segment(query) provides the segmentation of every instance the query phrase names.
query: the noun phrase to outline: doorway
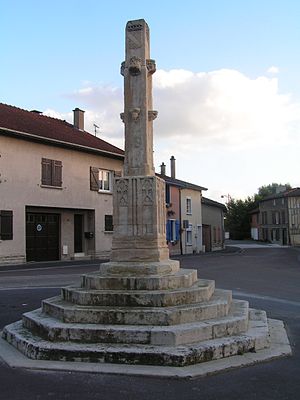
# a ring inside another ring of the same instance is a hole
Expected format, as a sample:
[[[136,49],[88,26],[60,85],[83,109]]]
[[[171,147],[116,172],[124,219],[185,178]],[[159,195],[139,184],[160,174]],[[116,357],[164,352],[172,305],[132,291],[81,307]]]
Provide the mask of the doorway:
[[[58,214],[34,213],[27,212],[26,215],[26,261],[52,261],[59,260],[59,236],[60,218]]]
[[[74,253],[82,253],[83,251],[83,215],[81,214],[74,214]]]

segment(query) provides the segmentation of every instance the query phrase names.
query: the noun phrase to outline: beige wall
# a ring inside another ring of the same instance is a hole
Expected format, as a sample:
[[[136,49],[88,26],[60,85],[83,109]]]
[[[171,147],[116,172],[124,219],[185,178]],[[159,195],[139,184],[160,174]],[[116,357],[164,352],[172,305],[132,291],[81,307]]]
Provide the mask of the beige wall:
[[[181,220],[189,220],[189,223],[192,225],[191,230],[191,244],[188,244],[186,240],[187,238],[187,232],[185,229],[182,233],[182,244],[183,254],[187,254],[198,253],[202,251],[202,219],[201,196],[201,192],[196,190],[188,189],[181,189]],[[191,210],[191,214],[187,214],[186,205],[186,201],[187,197],[191,199],[192,208]]]
[[[54,207],[58,209],[61,215],[61,252],[63,244],[68,244],[69,252],[66,258],[72,257],[73,241],[73,210],[83,210],[87,217],[86,221],[90,221],[93,210],[95,211],[95,249],[96,255],[110,251],[112,234],[104,233],[104,214],[112,214],[112,193],[101,193],[90,190],[90,166],[119,171],[123,169],[123,161],[116,159],[101,156],[8,137],[0,135],[0,210],[13,210],[13,225],[14,233],[13,240],[0,241],[0,261],[11,260],[21,261],[25,259],[26,246],[25,239],[25,207],[46,207],[51,211]],[[62,161],[62,189],[41,187],[41,158],[53,159]],[[86,247],[91,253],[90,243]]]

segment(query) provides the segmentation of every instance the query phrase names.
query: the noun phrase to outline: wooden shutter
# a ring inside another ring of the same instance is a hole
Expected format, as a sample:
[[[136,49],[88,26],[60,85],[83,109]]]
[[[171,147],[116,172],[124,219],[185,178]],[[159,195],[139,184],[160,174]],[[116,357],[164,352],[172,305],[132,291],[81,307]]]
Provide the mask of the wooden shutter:
[[[95,167],[90,167],[90,190],[97,191],[99,190],[99,169]]]
[[[0,239],[3,240],[12,240],[13,238],[13,212],[11,211],[6,211],[2,210],[1,212],[0,210]]]
[[[42,185],[51,185],[52,181],[52,160],[44,158],[42,158]]]
[[[52,179],[52,185],[54,186],[61,187],[62,185],[62,161],[52,160],[52,172],[53,170]]]

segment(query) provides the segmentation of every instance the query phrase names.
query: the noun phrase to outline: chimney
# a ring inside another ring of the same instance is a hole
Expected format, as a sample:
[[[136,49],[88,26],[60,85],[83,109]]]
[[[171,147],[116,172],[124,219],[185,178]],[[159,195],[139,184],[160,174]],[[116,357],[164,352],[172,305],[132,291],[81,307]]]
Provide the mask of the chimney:
[[[175,171],[175,160],[174,156],[171,156],[170,160],[171,162],[171,178],[175,179],[176,174]]]
[[[166,175],[166,164],[165,166],[164,161],[160,166],[161,171],[161,175],[164,176]]]
[[[74,116],[74,127],[82,131],[84,131],[84,111],[78,108],[76,108],[73,110]]]

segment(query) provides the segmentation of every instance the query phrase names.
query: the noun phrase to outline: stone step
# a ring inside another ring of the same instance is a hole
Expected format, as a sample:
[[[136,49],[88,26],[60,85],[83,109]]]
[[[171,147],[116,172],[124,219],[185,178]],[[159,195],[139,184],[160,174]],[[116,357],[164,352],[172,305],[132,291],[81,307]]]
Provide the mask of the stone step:
[[[232,291],[216,289],[213,295],[209,301],[192,304],[167,307],[123,307],[101,306],[83,306],[64,301],[60,296],[48,299],[42,301],[42,312],[68,323],[89,323],[108,324],[131,325],[171,325],[201,321],[206,319],[219,318],[227,315],[232,299]]]
[[[144,290],[146,291],[139,290],[122,291],[114,290],[90,290],[82,288],[70,287],[62,288],[62,296],[64,300],[80,305],[101,306],[117,306],[134,307],[138,306],[145,307],[165,307],[183,304],[188,304],[197,303],[203,301],[208,301],[211,297],[215,289],[214,281],[199,279],[194,285],[188,288],[184,288],[168,290]]]
[[[32,332],[46,339],[54,342],[59,341],[66,341],[90,343],[116,343],[162,345],[175,346],[184,344],[193,343],[225,336],[236,335],[246,331],[248,327],[248,302],[245,301],[235,300],[232,304],[229,314],[225,317],[198,322],[168,326],[123,325],[83,324],[65,323],[44,314],[41,309],[23,314],[23,326]]]
[[[99,290],[167,290],[191,287],[197,280],[197,270],[187,269],[182,269],[172,274],[159,275],[133,276],[104,275],[98,272],[81,275],[81,287],[86,289]]]
[[[247,352],[255,352],[261,349],[269,346],[269,330],[265,312],[257,310],[251,310],[249,313],[249,329],[243,334],[208,340],[198,343],[176,346],[139,345],[119,344],[80,343],[64,342],[54,342],[47,341],[33,334],[22,325],[21,320],[5,327],[3,331],[3,338],[24,354],[31,359],[61,361],[72,361],[131,364],[140,364],[170,366],[184,366],[227,357],[243,354]]]

